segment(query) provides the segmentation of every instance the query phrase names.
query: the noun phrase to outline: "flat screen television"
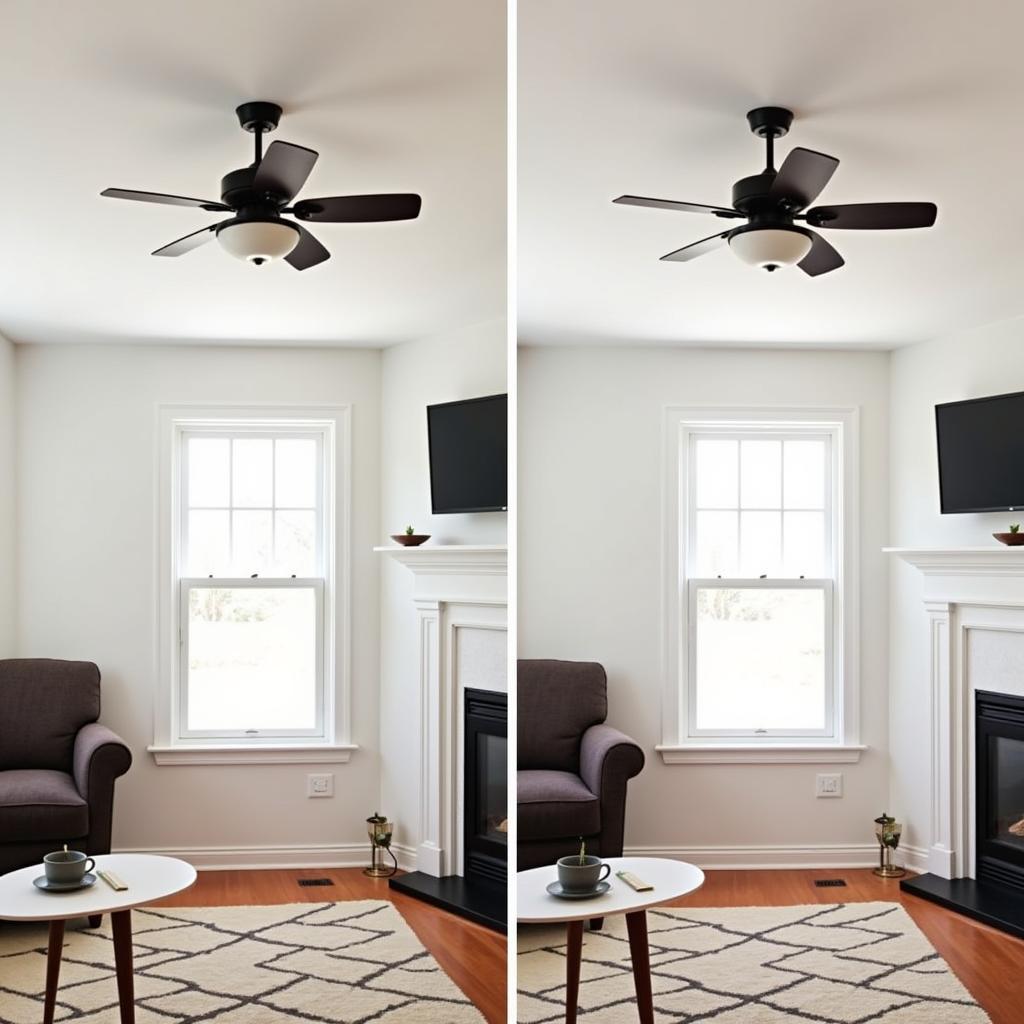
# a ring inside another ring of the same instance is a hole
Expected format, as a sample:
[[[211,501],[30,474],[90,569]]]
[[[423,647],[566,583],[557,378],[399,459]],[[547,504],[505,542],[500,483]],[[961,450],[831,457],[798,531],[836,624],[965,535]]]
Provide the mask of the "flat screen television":
[[[507,394],[501,394],[428,406],[427,411],[432,511],[436,514],[499,511],[507,509]]]
[[[1024,510],[1024,392],[936,405],[936,418],[941,512],[948,513]]]

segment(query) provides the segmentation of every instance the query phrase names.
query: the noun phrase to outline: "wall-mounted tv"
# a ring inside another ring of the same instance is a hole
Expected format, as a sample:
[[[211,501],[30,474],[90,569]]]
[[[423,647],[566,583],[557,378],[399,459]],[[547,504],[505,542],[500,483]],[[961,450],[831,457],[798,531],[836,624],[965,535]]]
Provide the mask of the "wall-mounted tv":
[[[936,418],[941,512],[948,513],[1003,511],[1024,509],[1024,392],[936,405]]]
[[[504,511],[507,507],[507,394],[501,394],[428,406],[427,410],[432,510],[435,514]]]

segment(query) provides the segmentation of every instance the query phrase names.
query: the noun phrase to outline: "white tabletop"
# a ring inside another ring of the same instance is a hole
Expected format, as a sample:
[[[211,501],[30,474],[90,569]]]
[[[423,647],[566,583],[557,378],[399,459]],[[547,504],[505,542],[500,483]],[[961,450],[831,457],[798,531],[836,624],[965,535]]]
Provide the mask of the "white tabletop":
[[[673,900],[698,889],[704,882],[704,872],[690,864],[661,858],[622,857],[605,859],[612,869],[608,880],[611,886],[607,893],[590,899],[568,900],[549,895],[545,887],[557,879],[557,867],[552,865],[521,872],[516,875],[518,921],[524,923],[567,922],[627,913]],[[618,871],[628,871],[654,886],[652,891],[638,892],[616,877]]]
[[[190,864],[174,858],[139,854],[113,854],[96,856],[96,869],[112,870],[128,887],[125,891],[115,891],[99,877],[92,887],[70,892],[44,892],[33,886],[33,880],[44,873],[42,864],[16,871],[0,876],[0,920],[31,921],[66,919],[109,913],[156,901],[190,887],[196,881],[196,871]]]

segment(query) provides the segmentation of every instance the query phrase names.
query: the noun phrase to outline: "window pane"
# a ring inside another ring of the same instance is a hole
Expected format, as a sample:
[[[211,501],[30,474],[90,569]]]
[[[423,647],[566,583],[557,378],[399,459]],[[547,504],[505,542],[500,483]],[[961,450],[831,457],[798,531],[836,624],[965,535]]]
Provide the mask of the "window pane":
[[[698,508],[735,508],[738,504],[738,442],[732,440],[703,438],[696,441],[696,503]]]
[[[743,508],[781,508],[781,476],[782,442],[775,440],[743,440],[741,444],[740,458],[741,472],[741,504]]]
[[[276,512],[275,521],[276,568],[282,576],[308,577],[316,574],[314,533],[315,529],[315,514],[311,511]]]
[[[226,508],[229,503],[229,440],[225,438],[190,438],[188,442],[188,507],[215,507]]]
[[[313,439],[278,439],[276,443],[275,464],[275,504],[280,507],[293,508],[312,508],[316,506],[317,445]]]
[[[233,531],[233,553],[232,562],[234,574],[241,577],[250,576],[255,573],[267,574],[270,568],[272,547],[271,522],[271,511],[236,511],[232,513]]]
[[[189,511],[188,516],[188,542],[187,575],[197,577],[225,575],[230,569],[229,513],[225,511],[207,511]]]
[[[268,439],[257,439],[247,438],[233,440],[233,499],[232,503],[234,507],[270,507],[272,503],[272,441]]]
[[[781,547],[782,541],[780,512],[745,511],[740,514],[741,546],[740,574],[746,577],[758,577],[762,575],[778,575],[781,571]]]
[[[313,589],[287,588],[194,588],[189,592],[188,639],[188,730],[304,730],[316,727],[316,598]]]
[[[825,468],[826,446],[823,440],[785,441],[784,464],[784,485],[785,507],[799,509],[824,509],[825,489]]]
[[[824,591],[806,589],[745,589],[699,588],[697,596],[696,619],[696,724],[699,729],[722,730],[792,729],[817,730],[825,728],[825,610]]]
[[[797,577],[818,578],[825,576],[824,512],[812,511],[786,511],[784,515],[784,571],[786,575]]]
[[[737,555],[738,527],[737,512],[698,511],[696,527],[697,541],[696,545],[697,563],[694,572],[689,574],[699,577],[710,577],[735,575],[737,568]]]

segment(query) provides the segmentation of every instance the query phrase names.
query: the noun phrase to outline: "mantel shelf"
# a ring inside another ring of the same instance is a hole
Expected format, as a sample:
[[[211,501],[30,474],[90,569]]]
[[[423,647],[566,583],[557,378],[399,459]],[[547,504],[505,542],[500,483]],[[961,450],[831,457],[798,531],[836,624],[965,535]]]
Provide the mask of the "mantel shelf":
[[[428,543],[417,547],[404,547],[399,545],[375,546],[375,552],[389,555],[416,574],[465,574],[469,575],[494,574],[507,575],[508,550],[506,545],[432,545]]]
[[[930,576],[1024,576],[1024,547],[994,546],[980,547],[942,548],[901,548],[891,547],[883,548],[883,552],[895,555]]]

